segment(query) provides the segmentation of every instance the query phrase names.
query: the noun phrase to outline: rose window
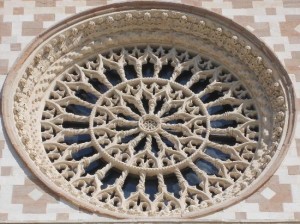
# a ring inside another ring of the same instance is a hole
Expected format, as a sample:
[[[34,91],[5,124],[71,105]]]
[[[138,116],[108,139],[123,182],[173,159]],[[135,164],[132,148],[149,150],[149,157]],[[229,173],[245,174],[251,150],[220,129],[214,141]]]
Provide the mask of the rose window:
[[[235,182],[249,165],[258,146],[259,132],[259,124],[254,102],[241,82],[225,68],[214,61],[185,51],[181,52],[173,48],[155,47],[148,46],[130,48],[98,55],[71,68],[58,77],[45,107],[41,124],[43,143],[50,160],[59,172],[79,190],[100,200],[118,207],[127,207],[134,211],[147,211],[158,212],[188,209],[194,206],[212,204],[214,196],[221,193]]]
[[[167,3],[150,3],[139,9],[132,3],[123,3],[108,9],[101,8],[75,16],[73,21],[59,24],[40,36],[44,42],[35,41],[18,62],[8,79],[4,91],[4,123],[12,143],[30,169],[52,190],[80,207],[95,212],[120,218],[135,218],[146,219],[153,217],[164,219],[169,217],[186,218],[201,216],[224,208],[251,194],[272,175],[284,154],[284,147],[288,142],[291,135],[294,116],[293,92],[286,73],[276,58],[263,44],[244,29],[226,19],[201,9],[193,12],[185,7]]]

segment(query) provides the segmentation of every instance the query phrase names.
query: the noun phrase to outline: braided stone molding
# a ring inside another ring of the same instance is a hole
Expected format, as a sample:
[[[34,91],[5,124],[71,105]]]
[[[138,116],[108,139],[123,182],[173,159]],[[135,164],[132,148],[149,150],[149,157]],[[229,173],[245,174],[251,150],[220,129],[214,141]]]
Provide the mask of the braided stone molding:
[[[55,26],[37,39],[19,60],[11,71],[4,87],[3,100],[4,123],[12,143],[31,170],[51,189],[79,206],[92,211],[121,218],[177,217],[186,218],[201,216],[225,207],[242,199],[259,187],[275,170],[282,158],[292,132],[294,117],[293,91],[288,76],[274,55],[258,40],[245,30],[228,20],[201,9],[167,3],[148,3],[138,7],[138,3],[124,3],[88,11]]]

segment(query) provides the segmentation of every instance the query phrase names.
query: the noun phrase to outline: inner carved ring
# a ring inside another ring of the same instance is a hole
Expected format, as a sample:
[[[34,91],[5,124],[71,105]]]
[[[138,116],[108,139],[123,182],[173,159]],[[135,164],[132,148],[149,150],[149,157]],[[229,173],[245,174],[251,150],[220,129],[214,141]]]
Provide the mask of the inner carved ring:
[[[207,116],[207,112],[201,100],[191,91],[180,84],[163,79],[157,78],[142,78],[129,80],[121,83],[108,91],[100,97],[90,117],[90,125],[93,142],[97,145],[97,149],[102,155],[102,159],[109,163],[110,162],[120,169],[125,169],[137,175],[141,170],[149,175],[155,175],[156,169],[165,174],[172,173],[174,168],[183,168],[187,166],[188,162],[188,158],[193,160],[197,157],[196,152],[202,150],[204,146],[202,143],[208,138],[208,132],[210,125]],[[193,149],[189,149],[193,145],[198,148]],[[187,129],[193,128],[192,132]],[[186,146],[190,143],[190,147]]]

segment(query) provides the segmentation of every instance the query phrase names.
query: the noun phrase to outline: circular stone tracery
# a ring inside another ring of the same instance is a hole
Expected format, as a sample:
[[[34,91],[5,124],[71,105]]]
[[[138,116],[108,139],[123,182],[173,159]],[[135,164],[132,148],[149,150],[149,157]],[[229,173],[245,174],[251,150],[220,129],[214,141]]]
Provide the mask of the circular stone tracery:
[[[208,206],[223,192],[237,181],[249,165],[259,145],[259,129],[258,115],[249,93],[237,77],[216,62],[201,55],[162,46],[149,45],[136,47],[111,50],[108,54],[100,54],[75,65],[60,76],[50,95],[43,113],[42,126],[43,143],[49,158],[59,172],[79,190],[105,203],[111,203],[116,207],[125,207],[134,212],[177,212],[197,206]],[[137,59],[129,69],[129,59]],[[158,208],[163,197],[166,204]],[[165,58],[171,58],[171,63],[166,65]],[[172,65],[175,60],[179,61],[177,66]],[[138,63],[143,64],[142,69],[138,69]],[[121,188],[116,194],[117,185]],[[173,72],[180,67],[180,72]],[[151,63],[150,58],[156,58]],[[126,61],[121,65],[120,60]],[[168,207],[168,203],[175,206]],[[97,186],[97,181],[102,184]],[[141,63],[141,57],[145,62]],[[181,205],[178,200],[182,200]]]
[[[115,11],[119,6],[121,11],[110,13],[98,9],[86,17],[79,15],[77,19],[57,26],[43,36],[44,43],[26,51],[30,57],[21,59],[9,76],[3,97],[3,113],[5,127],[17,150],[26,163],[39,178],[56,192],[82,207],[105,214],[121,217],[178,217],[183,218],[199,216],[221,209],[247,196],[270,176],[284,151],[280,148],[289,141],[294,115],[293,95],[287,75],[278,61],[261,43],[240,27],[225,19],[201,9],[187,9],[183,6],[164,3],[161,10],[159,3],[145,3],[142,9],[133,8],[134,3],[126,3],[125,11],[122,4],[114,6]],[[236,33],[242,29],[247,35]]]

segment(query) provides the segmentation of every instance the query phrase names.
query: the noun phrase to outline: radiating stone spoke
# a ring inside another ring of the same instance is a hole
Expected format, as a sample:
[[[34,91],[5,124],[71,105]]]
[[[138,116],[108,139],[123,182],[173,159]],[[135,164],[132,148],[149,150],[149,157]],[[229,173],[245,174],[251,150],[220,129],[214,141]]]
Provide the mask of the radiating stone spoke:
[[[162,124],[162,128],[168,132],[172,131],[172,134],[175,135],[179,137],[178,135],[182,135],[180,134],[181,132],[183,136],[191,136],[194,134],[191,131],[189,127],[188,127],[184,124]],[[178,134],[173,134],[176,133]]]
[[[80,99],[76,97],[70,96],[64,98],[62,99],[53,101],[62,106],[67,106],[71,104],[73,104],[83,106],[89,108],[93,108],[93,104],[87,102]]]

